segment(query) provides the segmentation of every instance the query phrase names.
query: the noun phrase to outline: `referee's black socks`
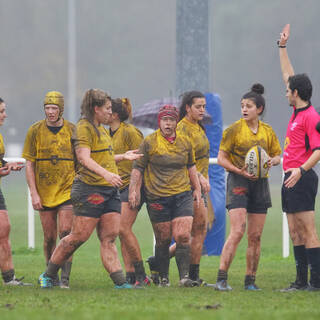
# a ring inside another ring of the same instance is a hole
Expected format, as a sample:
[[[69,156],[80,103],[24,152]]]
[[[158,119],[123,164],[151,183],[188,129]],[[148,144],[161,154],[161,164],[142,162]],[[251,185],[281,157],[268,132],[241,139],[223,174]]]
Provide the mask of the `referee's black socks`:
[[[306,286],[308,283],[308,264],[307,251],[304,245],[301,245],[297,246],[293,246],[294,255],[295,259],[296,267],[296,283],[302,286]]]
[[[310,273],[311,275],[310,280],[310,284],[311,286],[316,288],[320,288],[320,247],[316,247],[318,248],[310,248],[306,249],[308,261],[310,268]]]

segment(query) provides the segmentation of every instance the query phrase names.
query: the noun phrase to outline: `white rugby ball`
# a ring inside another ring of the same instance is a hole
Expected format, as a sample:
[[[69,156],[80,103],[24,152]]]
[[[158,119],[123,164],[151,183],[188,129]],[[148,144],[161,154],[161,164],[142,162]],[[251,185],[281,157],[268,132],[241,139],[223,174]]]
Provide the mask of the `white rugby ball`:
[[[269,157],[267,153],[262,147],[258,146],[253,146],[248,152],[245,159],[245,164],[247,165],[247,169],[246,169],[249,174],[253,174],[255,176],[259,178],[263,178],[267,177],[269,168],[268,167],[267,160],[268,162]]]

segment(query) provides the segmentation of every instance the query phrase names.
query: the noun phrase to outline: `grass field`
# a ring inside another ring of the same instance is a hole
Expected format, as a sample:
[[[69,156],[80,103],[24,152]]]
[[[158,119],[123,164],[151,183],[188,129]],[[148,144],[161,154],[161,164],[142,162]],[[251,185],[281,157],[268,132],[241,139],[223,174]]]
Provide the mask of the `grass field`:
[[[281,293],[277,290],[286,286],[293,280],[295,269],[292,255],[286,259],[281,258],[281,216],[279,187],[273,187],[273,206],[268,215],[262,242],[262,251],[257,280],[257,284],[264,290],[260,292],[247,292],[242,289],[245,269],[245,255],[246,239],[242,241],[229,273],[229,283],[235,289],[231,292],[217,292],[210,288],[179,288],[177,270],[174,259],[171,261],[170,276],[171,288],[158,288],[153,286],[144,290],[115,290],[111,281],[102,266],[100,259],[96,234],[76,252],[71,277],[71,290],[56,289],[50,290],[41,290],[36,283],[39,275],[45,268],[42,250],[42,234],[38,214],[36,218],[36,251],[27,250],[27,238],[26,193],[24,180],[16,177],[10,177],[7,182],[2,183],[2,190],[5,195],[12,225],[11,240],[14,253],[13,257],[17,276],[25,275],[25,281],[34,283],[34,287],[22,287],[10,288],[0,285],[0,319],[34,319],[152,319],[225,319],[320,319],[320,292]],[[152,253],[152,230],[144,208],[139,215],[135,228],[145,259]],[[203,257],[201,264],[201,277],[208,282],[215,282],[220,257]]]

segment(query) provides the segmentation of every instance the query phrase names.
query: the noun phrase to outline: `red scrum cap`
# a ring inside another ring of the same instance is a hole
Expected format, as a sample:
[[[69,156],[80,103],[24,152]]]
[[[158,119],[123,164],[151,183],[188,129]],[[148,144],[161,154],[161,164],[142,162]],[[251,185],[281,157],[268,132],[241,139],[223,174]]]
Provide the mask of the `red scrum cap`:
[[[179,117],[178,111],[176,107],[172,105],[165,105],[161,107],[158,114],[158,125],[159,125],[161,118],[167,116],[174,118],[178,123]]]

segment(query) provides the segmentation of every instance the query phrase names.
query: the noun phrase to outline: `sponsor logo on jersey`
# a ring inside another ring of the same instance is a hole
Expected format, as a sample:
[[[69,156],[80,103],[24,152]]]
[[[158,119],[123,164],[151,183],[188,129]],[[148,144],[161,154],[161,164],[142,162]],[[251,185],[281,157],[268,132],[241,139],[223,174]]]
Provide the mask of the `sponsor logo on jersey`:
[[[295,131],[294,130],[298,124],[297,122],[293,122],[290,129],[291,131]]]

